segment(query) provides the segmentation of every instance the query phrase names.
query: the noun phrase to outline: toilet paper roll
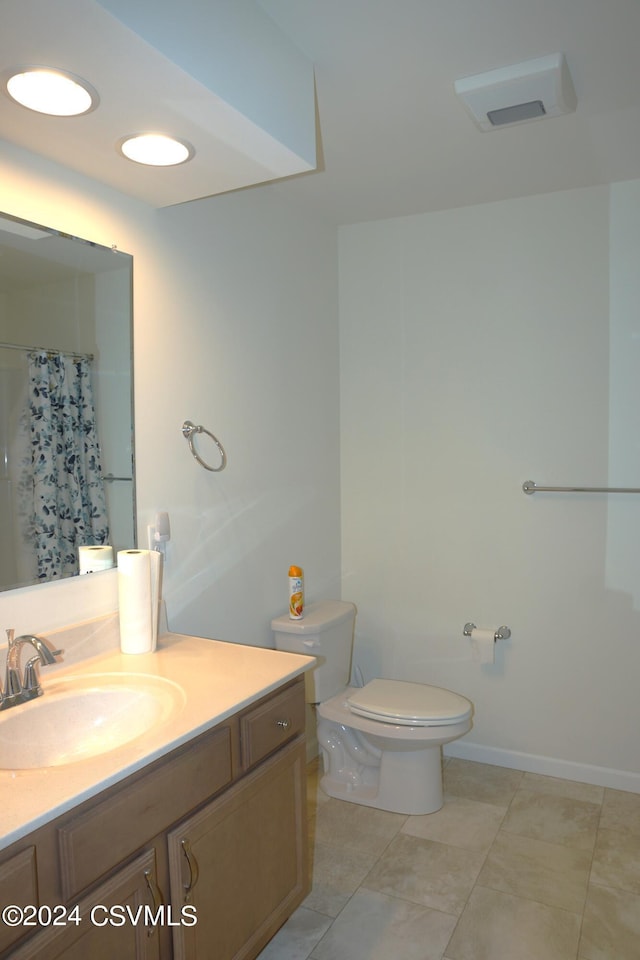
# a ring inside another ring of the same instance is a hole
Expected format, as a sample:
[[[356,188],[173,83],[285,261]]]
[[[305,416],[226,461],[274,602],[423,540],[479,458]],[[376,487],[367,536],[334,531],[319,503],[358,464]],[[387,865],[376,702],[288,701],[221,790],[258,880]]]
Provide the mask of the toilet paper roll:
[[[485,629],[473,628],[471,631],[471,639],[473,659],[477,662],[484,664],[494,663],[495,655],[495,631],[490,629]]]
[[[78,547],[79,567],[79,572],[81,575],[108,569],[114,566],[113,549],[111,545],[83,545]]]
[[[160,555],[157,551],[139,550],[124,550],[118,552],[118,587],[121,652],[128,654],[140,654],[152,652],[156,649],[158,630],[158,621],[160,597]]]

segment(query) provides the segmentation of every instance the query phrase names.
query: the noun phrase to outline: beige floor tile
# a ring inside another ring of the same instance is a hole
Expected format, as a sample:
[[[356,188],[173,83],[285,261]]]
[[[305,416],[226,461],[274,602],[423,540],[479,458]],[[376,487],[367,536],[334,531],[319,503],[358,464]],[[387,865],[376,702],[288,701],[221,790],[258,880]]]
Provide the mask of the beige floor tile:
[[[319,806],[316,813],[314,829],[317,842],[329,844],[347,853],[354,851],[379,856],[407,819],[405,815],[392,813],[331,798],[327,803]]]
[[[524,775],[519,771],[476,762],[451,758],[444,770],[444,784],[446,793],[473,800],[501,805],[505,805],[510,802]]]
[[[443,809],[425,817],[406,817],[328,798],[319,788],[320,763],[308,765],[308,802],[314,883],[309,897],[263,952],[258,960],[467,960],[611,960],[640,960],[640,795],[447,757],[443,761],[446,795]],[[585,898],[583,930],[578,951],[579,922]],[[591,884],[587,884],[589,862],[593,853]]]
[[[301,906],[290,918],[260,954],[257,960],[307,960],[311,952],[331,925],[332,919]]]
[[[611,829],[600,829],[598,833],[591,874],[591,882],[624,890],[640,895],[640,837]],[[640,946],[637,954],[640,958]]]
[[[316,842],[313,853],[312,876],[312,889],[304,902],[304,906],[331,917],[336,917],[366,877],[377,858],[369,852],[360,852],[353,849],[348,852],[333,845]]]
[[[409,816],[400,833],[449,844],[458,847],[480,851],[487,851],[495,838],[508,807],[485,803],[451,795],[445,795],[443,807],[435,813],[423,816]]]
[[[593,851],[600,812],[600,805],[555,794],[548,794],[521,789],[514,796],[501,828],[507,832],[555,843],[560,843],[577,849]]]
[[[383,855],[370,872],[363,884],[366,888],[456,915],[462,911],[483,863],[485,853],[457,848],[453,846],[400,834],[389,846]]]
[[[362,889],[355,895],[311,954],[313,960],[440,960],[457,920],[443,913],[372,891]]]
[[[473,891],[444,955],[449,960],[575,960],[580,928],[580,915],[533,901],[477,886]]]
[[[537,774],[525,772],[521,784],[522,789],[550,794],[554,794],[595,803],[602,804],[605,791],[604,787]]]
[[[605,793],[600,822],[600,826],[609,829],[617,830],[626,834],[640,837],[640,794],[621,791],[611,789],[607,789]]]
[[[502,832],[498,834],[478,878],[478,884],[578,913],[582,912],[586,897],[591,861],[591,853],[564,846]]]
[[[640,897],[634,894],[590,884],[584,915],[579,953],[580,960],[637,960],[640,955]]]

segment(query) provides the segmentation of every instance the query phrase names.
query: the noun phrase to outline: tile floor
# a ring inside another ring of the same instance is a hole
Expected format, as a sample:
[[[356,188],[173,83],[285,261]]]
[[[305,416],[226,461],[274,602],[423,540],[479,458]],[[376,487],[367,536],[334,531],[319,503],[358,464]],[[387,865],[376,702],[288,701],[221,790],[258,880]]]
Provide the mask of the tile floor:
[[[577,960],[640,960],[640,795],[450,758],[444,767],[445,805],[437,813],[422,817],[398,815],[327,798],[318,788],[318,762],[309,765],[308,793],[313,881],[310,895],[260,955],[259,960]]]

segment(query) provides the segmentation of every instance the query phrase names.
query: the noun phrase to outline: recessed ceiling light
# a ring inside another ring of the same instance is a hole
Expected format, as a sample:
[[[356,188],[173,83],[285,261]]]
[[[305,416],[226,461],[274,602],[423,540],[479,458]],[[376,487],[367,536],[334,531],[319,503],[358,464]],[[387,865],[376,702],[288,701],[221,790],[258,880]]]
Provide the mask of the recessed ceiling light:
[[[86,81],[67,72],[43,67],[27,67],[13,72],[6,83],[6,90],[13,100],[34,111],[55,116],[76,116],[90,112],[98,105],[99,99],[96,91]]]
[[[125,157],[137,163],[155,166],[171,166],[181,164],[191,159],[195,153],[194,148],[186,142],[163,134],[141,134],[129,136],[118,143],[119,148]]]

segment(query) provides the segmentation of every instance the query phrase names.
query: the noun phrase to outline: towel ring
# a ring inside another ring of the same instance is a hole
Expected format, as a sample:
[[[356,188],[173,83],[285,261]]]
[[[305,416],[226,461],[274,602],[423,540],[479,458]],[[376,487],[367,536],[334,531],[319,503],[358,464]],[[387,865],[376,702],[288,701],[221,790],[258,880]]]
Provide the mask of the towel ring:
[[[183,436],[187,439],[190,451],[195,460],[205,469],[212,472],[220,472],[225,468],[227,461],[226,453],[222,445],[215,435],[201,425],[195,425],[190,420],[186,420],[182,426],[182,430]],[[210,437],[216,445],[220,454],[221,460],[219,467],[213,467],[203,460],[195,448],[194,435],[203,433]]]

